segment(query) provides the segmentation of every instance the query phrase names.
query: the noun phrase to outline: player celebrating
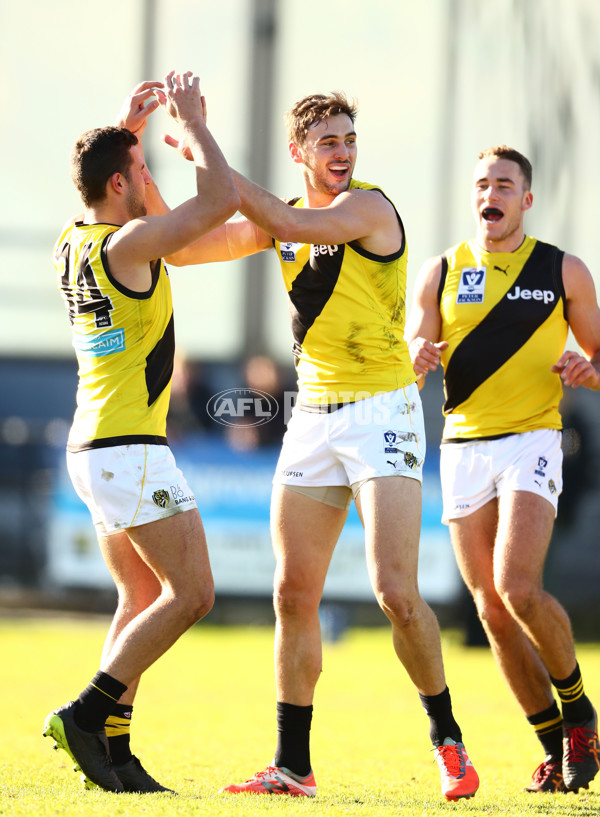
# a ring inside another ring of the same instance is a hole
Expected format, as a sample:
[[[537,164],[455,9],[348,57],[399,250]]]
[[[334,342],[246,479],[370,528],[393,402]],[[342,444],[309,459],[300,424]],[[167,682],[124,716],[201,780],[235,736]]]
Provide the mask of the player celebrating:
[[[170,286],[162,256],[176,252],[235,213],[240,202],[228,165],[206,126],[204,104],[197,77],[188,72],[180,76],[171,72],[166,78],[161,96],[168,114],[182,126],[196,167],[197,194],[169,213],[146,215],[165,208],[145,165],[139,138],[157,101],[144,105],[164,83],[141,83],[125,104],[123,127],[107,127],[89,131],[79,138],[72,153],[72,174],[86,210],[82,218],[66,226],[57,243],[55,257],[60,289],[69,315],[79,367],[77,406],[67,445],[67,463],[75,489],[88,506],[97,531],[100,548],[118,589],[119,603],[104,646],[100,669],[78,698],[49,714],[44,729],[72,758],[90,782],[110,791],[154,792],[167,790],[152,778],[130,752],[127,731],[128,718],[140,677],[187,629],[210,610],[214,599],[213,583],[202,524],[192,492],[175,463],[165,435],[174,353],[174,329]],[[105,729],[106,720],[115,738],[109,749]]]
[[[357,155],[356,109],[342,94],[316,95],[301,99],[288,114],[289,151],[304,176],[304,196],[286,204],[240,175],[235,176],[246,220],[229,223],[187,249],[189,263],[236,258],[275,246],[289,296],[298,380],[298,400],[286,432],[274,480],[271,529],[277,564],[275,577],[277,722],[278,740],[273,763],[243,784],[226,786],[224,792],[314,796],[316,791],[309,746],[314,690],[323,665],[318,610],[330,561],[353,496],[364,526],[369,573],[377,600],[391,622],[394,648],[414,684],[430,720],[430,735],[442,776],[442,791],[448,799],[473,796],[479,781],[466,752],[445,681],[438,624],[434,614],[418,593],[417,573],[421,501],[421,477],[425,446],[420,399],[403,334],[407,252],[403,224],[394,206],[379,187],[352,178]]]
[[[600,313],[590,272],[579,259],[524,234],[523,217],[532,204],[530,162],[517,151],[501,145],[482,152],[475,170],[471,202],[478,231],[475,240],[465,242],[426,262],[420,272],[407,335],[415,371],[421,379],[443,362],[446,398],[440,469],[443,495],[443,520],[447,523],[461,573],[473,596],[499,667],[546,752],[527,790],[552,792],[585,788],[597,773],[599,764],[597,716],[584,690],[568,617],[558,602],[543,590],[542,576],[562,484],[561,418],[558,409],[563,384],[600,390]],[[569,326],[586,356],[564,350]],[[554,684],[562,706],[562,717],[551,690]]]

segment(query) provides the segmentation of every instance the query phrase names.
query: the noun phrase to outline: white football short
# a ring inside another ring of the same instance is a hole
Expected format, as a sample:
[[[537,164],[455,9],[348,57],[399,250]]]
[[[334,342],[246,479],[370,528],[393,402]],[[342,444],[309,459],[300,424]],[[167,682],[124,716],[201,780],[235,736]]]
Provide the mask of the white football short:
[[[158,520],[196,507],[195,498],[179,468],[169,447],[165,445],[134,444],[108,447],[73,453],[67,451],[67,467],[75,490],[88,507],[98,534],[105,535]]]
[[[353,486],[366,480],[382,476],[404,476],[421,481],[425,449],[425,439],[421,401],[416,383],[405,388],[383,393],[345,405],[330,413],[318,413],[300,408],[298,402],[294,407],[284,438],[273,483],[294,486]]]
[[[562,464],[561,431],[544,429],[504,436],[494,440],[441,444],[440,468],[443,503],[442,523],[448,524],[449,520],[466,516],[476,511],[492,499],[506,492],[527,491],[535,493],[547,499],[553,506],[556,514],[559,496],[562,490]]]

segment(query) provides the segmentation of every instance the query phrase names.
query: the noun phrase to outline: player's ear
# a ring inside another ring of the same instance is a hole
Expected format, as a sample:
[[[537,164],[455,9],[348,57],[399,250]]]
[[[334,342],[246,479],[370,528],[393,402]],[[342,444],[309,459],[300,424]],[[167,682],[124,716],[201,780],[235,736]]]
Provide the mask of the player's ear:
[[[294,162],[299,163],[303,163],[302,153],[300,148],[294,141],[290,141],[288,145],[289,152]]]
[[[124,192],[124,178],[122,173],[116,171],[110,178],[107,184],[109,185],[111,189],[120,194]]]
[[[533,203],[533,194],[529,190],[525,192],[523,199],[522,208],[523,211],[527,210],[531,208]]]

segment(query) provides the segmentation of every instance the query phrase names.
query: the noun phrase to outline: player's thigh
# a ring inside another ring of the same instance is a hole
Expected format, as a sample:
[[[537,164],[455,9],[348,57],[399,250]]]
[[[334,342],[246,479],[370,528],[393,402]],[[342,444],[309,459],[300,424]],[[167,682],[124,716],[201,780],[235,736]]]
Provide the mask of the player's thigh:
[[[162,585],[169,585],[174,588],[189,587],[199,584],[205,588],[212,586],[212,575],[204,530],[198,510],[195,508],[139,526],[129,528],[127,532],[139,556],[154,573]]]
[[[372,584],[376,590],[385,585],[392,584],[416,592],[421,513],[421,484],[419,480],[403,476],[386,476],[368,480],[361,485],[356,497],[357,508],[365,530],[365,542],[368,568]]]
[[[553,503],[536,493],[521,490],[503,493],[499,499],[499,518],[494,557],[496,581],[499,586],[512,587],[520,583],[541,587],[544,567],[554,525],[555,509]]]
[[[124,598],[128,597],[137,599],[141,604],[150,603],[160,592],[160,584],[154,572],[141,557],[126,531],[120,531],[109,535],[99,536],[98,540],[101,553],[114,581],[120,596]]]
[[[281,485],[274,484],[271,505],[271,530],[273,547],[277,562],[276,583],[302,589],[308,593],[320,596],[334,549],[346,519],[348,511],[319,501]]]
[[[494,593],[494,552],[498,519],[498,501],[494,498],[472,513],[449,520],[449,530],[452,545],[460,572],[469,590],[476,596],[480,591],[487,595]]]

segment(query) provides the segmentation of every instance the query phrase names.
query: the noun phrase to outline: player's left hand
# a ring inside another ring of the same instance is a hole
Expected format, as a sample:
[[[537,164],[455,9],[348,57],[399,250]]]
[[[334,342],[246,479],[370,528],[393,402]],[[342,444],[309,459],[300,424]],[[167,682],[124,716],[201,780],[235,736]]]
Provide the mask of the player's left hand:
[[[128,129],[140,139],[147,124],[148,116],[160,105],[156,94],[164,87],[164,83],[159,81],[145,81],[136,86],[124,101],[115,121],[115,126]]]
[[[574,388],[581,386],[595,390],[600,389],[600,374],[592,363],[586,358],[573,351],[565,351],[556,364],[550,368],[555,373],[559,374],[565,385]]]

